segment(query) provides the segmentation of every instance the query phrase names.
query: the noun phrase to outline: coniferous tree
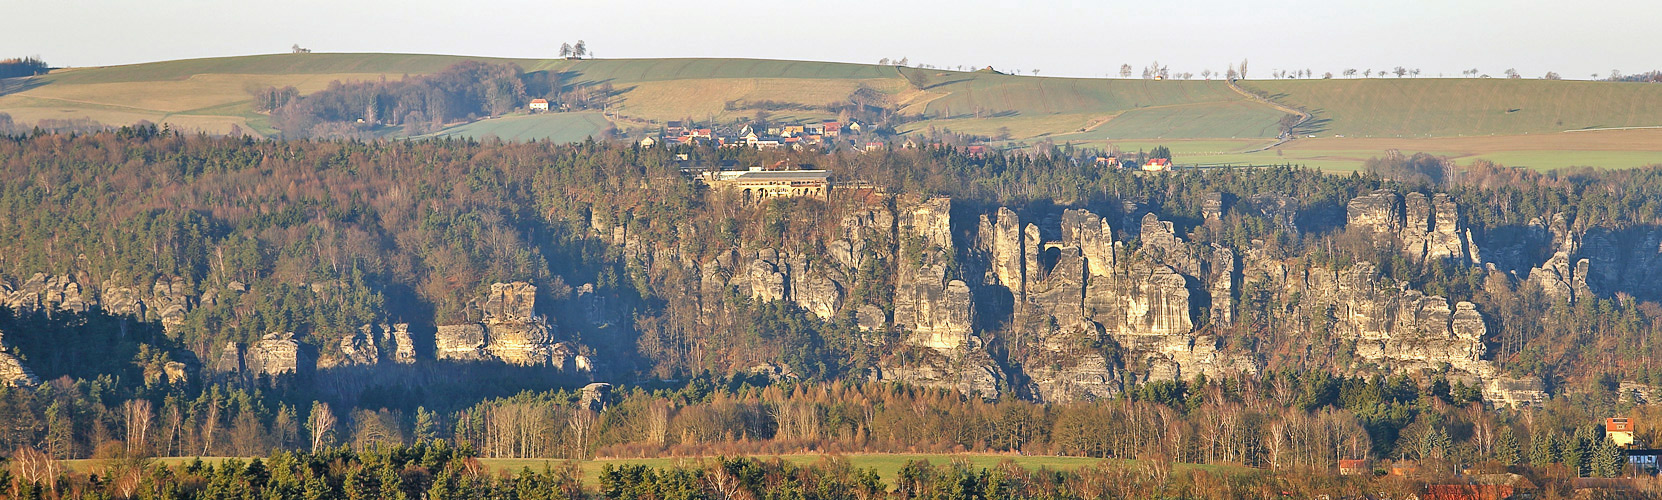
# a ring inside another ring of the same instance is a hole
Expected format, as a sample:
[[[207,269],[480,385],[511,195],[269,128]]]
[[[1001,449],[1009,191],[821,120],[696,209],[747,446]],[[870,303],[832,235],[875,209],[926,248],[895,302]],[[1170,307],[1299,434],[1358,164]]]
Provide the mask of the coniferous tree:
[[[1506,425],[1501,428],[1494,445],[1494,459],[1504,465],[1510,466],[1519,464],[1520,458],[1520,448],[1513,431],[1511,425]]]
[[[1594,475],[1601,477],[1617,477],[1623,472],[1624,460],[1624,452],[1612,441],[1603,439],[1596,449],[1593,460]]]

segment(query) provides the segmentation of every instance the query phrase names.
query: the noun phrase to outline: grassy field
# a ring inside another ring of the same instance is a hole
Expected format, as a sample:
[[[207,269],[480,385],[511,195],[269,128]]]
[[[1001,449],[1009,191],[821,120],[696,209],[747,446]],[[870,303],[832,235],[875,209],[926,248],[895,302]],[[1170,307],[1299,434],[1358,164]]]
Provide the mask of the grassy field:
[[[1389,150],[1444,154],[1466,162],[1479,159],[1544,169],[1588,164],[1607,167],[1633,167],[1662,161],[1662,130],[1563,132],[1594,128],[1662,126],[1662,85],[1575,81],[1483,79],[1364,79],[1248,81],[1245,86],[1264,92],[1278,102],[1315,112],[1310,132],[1319,138],[1301,138],[1272,151],[1241,153],[1273,140],[1282,111],[1234,92],[1224,82],[1057,78],[840,63],[742,59],[506,59],[440,55],[315,53],[212,58],[61,70],[41,77],[0,81],[0,111],[21,122],[85,118],[116,126],[145,120],[189,130],[224,132],[234,127],[270,135],[266,117],[252,110],[251,88],[291,85],[310,93],[337,81],[392,79],[438,71],[464,59],[514,63],[529,71],[558,71],[567,83],[610,83],[617,93],[613,106],[619,128],[642,130],[676,119],[731,121],[757,112],[743,103],[770,101],[799,106],[772,112],[773,121],[833,119],[826,105],[847,102],[857,93],[919,120],[900,125],[900,132],[922,132],[933,127],[992,137],[1007,133],[1017,141],[1047,139],[1060,143],[1113,144],[1125,150],[1164,144],[1180,155],[1206,156],[1196,162],[1295,163],[1346,171]],[[581,140],[611,125],[593,113],[491,119],[447,130],[442,135]]]
[[[913,87],[931,95],[901,110],[931,119],[925,123],[980,134],[1006,126],[1015,138],[1048,137],[1057,140],[1085,140],[1115,138],[1201,138],[1272,137],[1277,134],[1276,123],[1284,113],[1233,91],[1222,81],[1169,81],[1027,77],[1008,75],[927,70],[906,68],[901,70]]]
[[[1228,152],[1211,155],[1197,149],[1186,150],[1180,147],[1182,142],[1162,143],[1172,148],[1180,163],[1237,163],[1270,164],[1291,163],[1335,171],[1359,170],[1367,159],[1384,155],[1393,149],[1403,154],[1426,153],[1448,157],[1463,165],[1481,159],[1510,166],[1546,170],[1585,166],[1608,168],[1631,168],[1662,163],[1662,130],[1649,129],[1494,136],[1438,138],[1300,138],[1274,149],[1255,153]],[[1123,150],[1128,150],[1127,145],[1145,145],[1153,143],[1114,142]]]
[[[589,112],[573,112],[569,113],[546,113],[512,116],[475,122],[446,129],[434,135],[477,138],[494,137],[506,140],[549,140],[561,143],[581,142],[590,137],[598,137],[611,123],[599,113]]]
[[[1091,131],[1059,136],[1055,140],[1070,139],[1165,138],[1275,138],[1279,133],[1277,122],[1284,113],[1254,102],[1244,101],[1202,103],[1131,110],[1117,116]]]
[[[1316,135],[1358,137],[1448,137],[1553,133],[1574,129],[1662,125],[1662,86],[1642,83],[1492,79],[1419,79],[1374,78],[1368,79],[1251,81],[1245,85],[1271,94],[1279,102],[1312,111],[1324,121]]]

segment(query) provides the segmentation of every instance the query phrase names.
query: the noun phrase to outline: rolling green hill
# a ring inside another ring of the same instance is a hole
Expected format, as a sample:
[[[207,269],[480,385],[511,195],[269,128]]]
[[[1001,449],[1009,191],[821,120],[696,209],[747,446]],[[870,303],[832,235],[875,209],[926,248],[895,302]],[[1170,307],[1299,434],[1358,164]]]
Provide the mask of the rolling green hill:
[[[742,59],[507,59],[443,55],[318,53],[227,57],[60,70],[38,78],[6,80],[0,87],[0,111],[25,124],[46,119],[89,119],[114,126],[144,120],[221,134],[233,128],[272,135],[267,116],[253,111],[252,89],[293,85],[304,94],[323,89],[331,82],[389,79],[436,72],[463,60],[515,63],[529,72],[557,72],[568,85],[610,84],[614,90],[610,110],[616,117],[511,116],[451,127],[441,134],[529,139],[580,140],[614,125],[625,131],[653,130],[664,121],[686,118],[730,122],[750,117],[759,109],[746,103],[772,103],[790,106],[772,114],[775,121],[833,119],[829,106],[858,98],[908,118],[896,126],[901,133],[924,132],[932,127],[1015,140],[1110,144],[1158,141],[1202,141],[1218,161],[1256,163],[1308,162],[1343,169],[1390,149],[1435,151],[1458,158],[1488,158],[1546,168],[1572,165],[1590,158],[1620,158],[1620,166],[1662,162],[1662,134],[1627,134],[1613,141],[1603,132],[1578,132],[1573,139],[1555,139],[1543,150],[1537,137],[1569,130],[1662,126],[1662,86],[1638,83],[1481,79],[1369,79],[1249,81],[1242,85],[1282,105],[1312,112],[1316,117],[1300,134],[1334,137],[1416,139],[1423,143],[1361,144],[1297,140],[1274,150],[1255,151],[1273,143],[1285,111],[1232,89],[1222,81],[1169,81],[1040,77],[844,63]],[[1515,139],[1484,142],[1476,149],[1439,140],[1491,136]]]
[[[1253,81],[1248,86],[1268,93],[1275,101],[1309,110],[1326,121],[1319,129],[1323,134],[1365,137],[1434,137],[1555,133],[1568,130],[1662,125],[1662,84],[1551,80],[1373,78],[1369,79]]]

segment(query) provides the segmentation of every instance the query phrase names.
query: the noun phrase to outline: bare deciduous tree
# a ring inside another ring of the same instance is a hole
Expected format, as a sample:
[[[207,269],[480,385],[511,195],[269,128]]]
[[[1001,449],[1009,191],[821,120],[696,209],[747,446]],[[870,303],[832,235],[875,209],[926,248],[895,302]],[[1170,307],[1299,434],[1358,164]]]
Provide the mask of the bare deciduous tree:
[[[314,402],[310,413],[307,427],[311,434],[311,448],[314,452],[320,450],[327,444],[327,440],[333,432],[338,421],[327,403],[319,402]]]
[[[578,459],[586,457],[589,439],[595,423],[598,419],[598,414],[586,408],[579,408],[572,413],[568,420],[568,425],[573,438],[573,448],[571,457]]]
[[[55,479],[62,473],[62,464],[48,455],[32,447],[24,447],[16,450],[11,457],[11,461],[18,476],[26,482],[45,485],[54,490],[56,485]]]
[[[152,403],[148,400],[140,399],[126,401],[123,406],[126,428],[125,444],[127,453],[140,453],[149,451],[148,433],[153,418]]]

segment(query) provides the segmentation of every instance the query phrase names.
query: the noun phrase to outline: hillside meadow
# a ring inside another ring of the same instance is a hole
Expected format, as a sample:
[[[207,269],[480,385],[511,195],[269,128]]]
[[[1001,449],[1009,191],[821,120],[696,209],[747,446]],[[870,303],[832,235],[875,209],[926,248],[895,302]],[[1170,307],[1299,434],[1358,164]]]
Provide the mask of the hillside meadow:
[[[806,122],[839,119],[837,107],[855,101],[887,110],[897,133],[922,134],[944,130],[1009,141],[1011,146],[1038,141],[1135,150],[1167,144],[1183,163],[1298,164],[1336,171],[1353,170],[1388,151],[1429,152],[1468,162],[1479,159],[1539,169],[1587,165],[1624,168],[1662,162],[1662,136],[1644,131],[1606,129],[1662,126],[1662,86],[1639,83],[1491,79],[1397,78],[1245,81],[1240,92],[1222,81],[1062,78],[845,63],[748,59],[518,59],[412,54],[317,53],[224,57],[57,70],[45,76],[0,81],[0,110],[19,122],[88,119],[115,126],[147,121],[189,130],[276,135],[268,115],[255,111],[253,93],[262,88],[293,86],[304,96],[336,82],[388,80],[431,74],[465,60],[515,64],[527,72],[549,72],[566,86],[607,85],[613,90],[605,113],[583,112],[570,116],[509,114],[468,123],[450,123],[433,135],[579,141],[615,127],[636,138],[668,121],[686,119],[727,124],[766,115],[773,122]],[[1299,129],[1299,138],[1271,150],[1255,151],[1274,142],[1287,108],[1313,113],[1314,119]],[[380,135],[402,135],[396,128]]]

